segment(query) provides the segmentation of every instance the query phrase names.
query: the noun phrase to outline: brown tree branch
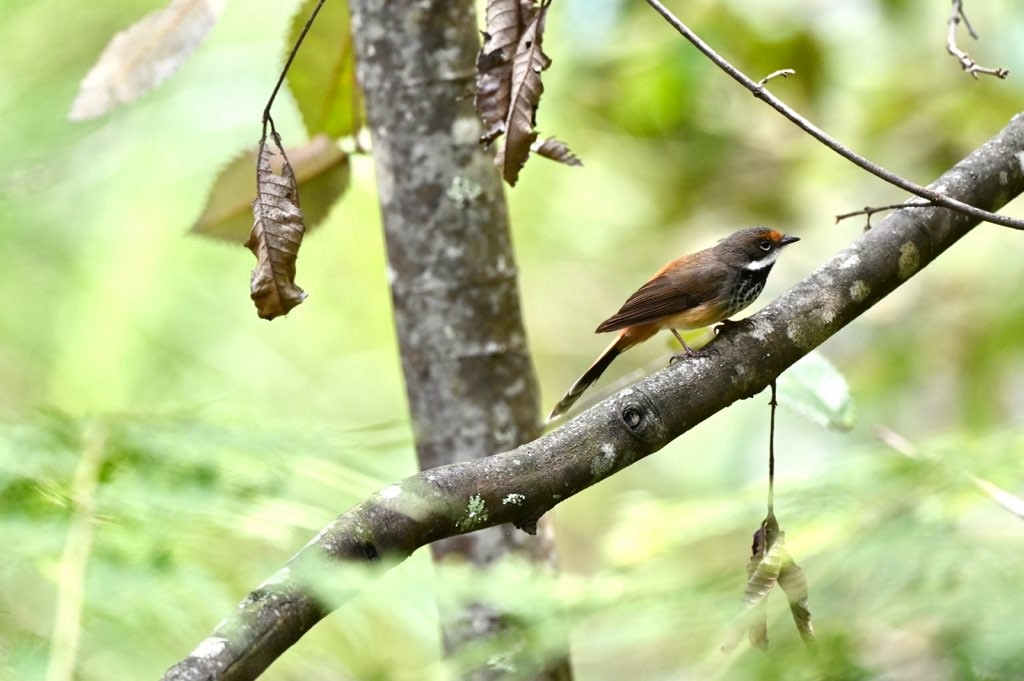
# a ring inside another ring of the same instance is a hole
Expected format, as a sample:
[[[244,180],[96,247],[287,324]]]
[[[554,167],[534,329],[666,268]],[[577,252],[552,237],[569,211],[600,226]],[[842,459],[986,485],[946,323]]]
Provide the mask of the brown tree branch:
[[[991,75],[1004,80],[1009,74],[1009,70],[1001,67],[984,67],[977,64],[968,53],[960,48],[957,43],[957,30],[961,20],[972,39],[979,39],[964,12],[962,0],[952,0],[951,14],[947,22],[948,28],[946,48],[948,53],[956,58],[964,71],[970,74],[973,78],[978,79],[978,74]]]
[[[621,391],[535,441],[494,456],[428,470],[383,489],[333,521],[273,578],[257,589],[188,657],[167,671],[166,680],[253,679],[328,612],[312,595],[310,575],[326,561],[344,561],[365,565],[381,559],[402,560],[419,547],[440,539],[508,522],[529,529],[538,518],[560,502],[658,450],[699,423],[738,400],[757,394],[781,373],[924,268],[978,224],[972,217],[940,207],[895,211],[745,323],[720,333],[697,357],[670,366]],[[933,183],[932,189],[995,210],[1024,191],[1024,115],[1018,114],[1002,131]]]
[[[1024,221],[993,213],[953,198],[938,190],[920,186],[859,155],[823,131],[769,92],[763,85],[751,79],[720,55],[684,24],[658,0],[646,0],[671,26],[722,70],[764,102],[823,144],[851,162],[879,178],[904,190],[928,200],[939,206],[955,210],[977,219],[1017,229],[1024,229]]]

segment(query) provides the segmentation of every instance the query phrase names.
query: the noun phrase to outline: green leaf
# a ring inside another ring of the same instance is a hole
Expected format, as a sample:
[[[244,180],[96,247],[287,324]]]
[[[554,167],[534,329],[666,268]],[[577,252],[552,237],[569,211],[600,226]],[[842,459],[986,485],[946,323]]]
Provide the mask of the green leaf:
[[[855,416],[854,403],[844,376],[820,353],[816,351],[805,356],[779,377],[777,383],[779,403],[824,427],[845,432],[853,427]]]
[[[296,101],[308,133],[311,137],[319,133],[338,138],[356,134],[363,122],[361,93],[356,79],[354,51],[347,2],[325,2],[305,38],[287,74],[287,83]],[[295,43],[316,6],[318,0],[306,0],[293,18],[288,35],[288,50]]]
[[[217,239],[242,244],[248,238],[253,222],[251,206],[256,186],[256,149],[251,149],[238,156],[223,168],[214,182],[201,215],[192,227],[191,232]],[[319,225],[326,217],[332,207],[347,189],[350,174],[349,157],[325,136],[321,135],[304,145],[287,149],[286,153],[295,174],[307,232]]]

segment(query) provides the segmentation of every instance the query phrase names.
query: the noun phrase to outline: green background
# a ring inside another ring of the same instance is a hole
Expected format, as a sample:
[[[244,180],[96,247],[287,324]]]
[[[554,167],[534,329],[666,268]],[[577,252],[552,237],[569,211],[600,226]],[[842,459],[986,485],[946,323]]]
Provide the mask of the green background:
[[[99,442],[101,461],[84,583],[77,679],[154,678],[191,649],[253,586],[269,576],[335,515],[415,468],[390,310],[371,161],[354,159],[352,188],[300,252],[298,282],[311,296],[285,319],[260,321],[247,295],[252,256],[245,249],[186,235],[219,168],[259,137],[259,114],[276,79],[294,2],[234,1],[194,56],[158,90],[96,122],[66,121],[78,84],[111,36],[161,4],[155,2],[83,3],[41,0],[9,3],[0,22],[0,150],[0,538],[0,679],[44,678],[58,597],[68,597],[58,569],[71,528],[71,482],[89,444]],[[1020,678],[1024,523],[974,489],[971,474],[1024,493],[1020,427],[1024,401],[1024,235],[984,224],[933,265],[822,347],[847,380],[858,411],[852,432],[831,433],[786,409],[779,411],[777,511],[790,551],[807,573],[819,647],[803,649],[779,595],[769,602],[771,652],[717,650],[740,603],[750,536],[763,515],[768,396],[741,402],[649,458],[554,510],[563,575],[554,581],[514,565],[487,579],[432,567],[423,550],[319,626],[270,670],[266,678],[420,679],[441,674],[434,599],[485,596],[505,601],[536,627],[538,647],[553,614],[564,604],[574,615],[573,653],[578,679],[783,678]],[[553,60],[537,122],[542,133],[562,137],[586,164],[581,170],[532,159],[509,196],[527,329],[543,391],[547,409],[608,341],[590,331],[667,259],[708,245],[739,226],[764,223],[803,238],[781,258],[758,305],[788,288],[861,232],[863,218],[834,224],[835,214],[906,198],[807,138],[700,57],[643,3],[559,1],[552,7],[545,48]],[[981,63],[1009,67],[1010,79],[972,81],[944,51],[946,3],[725,0],[676,3],[684,21],[754,78],[790,66],[798,75],[771,83],[772,91],[851,147],[906,177],[926,183],[999,130],[1024,103],[1024,21],[1009,3],[969,3],[968,10],[981,42],[961,41]],[[595,400],[662,364],[670,345],[667,333],[620,358],[589,397]],[[915,461],[880,445],[873,432],[884,424],[920,445]],[[274,116],[288,144],[304,140],[299,115],[286,95]]]

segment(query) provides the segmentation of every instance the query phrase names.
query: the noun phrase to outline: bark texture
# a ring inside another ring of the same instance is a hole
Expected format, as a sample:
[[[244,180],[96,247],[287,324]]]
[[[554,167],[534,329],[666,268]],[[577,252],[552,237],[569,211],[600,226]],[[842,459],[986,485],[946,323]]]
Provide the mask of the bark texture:
[[[515,261],[502,185],[491,158],[480,147],[482,127],[473,106],[476,55],[480,45],[473,0],[354,0],[350,3],[359,79],[364,93],[386,240],[394,316],[420,468],[425,470],[459,461],[467,461],[515,447],[539,436],[539,391],[522,322]],[[445,539],[431,546],[436,560],[466,558],[481,568],[510,553],[553,564],[554,549],[548,530],[532,538],[507,526]],[[460,613],[443,613],[446,648],[458,649],[463,642],[495,635],[510,626],[500,612],[482,602]],[[533,678],[569,679],[567,638],[564,657]],[[499,667],[478,669],[464,678],[483,680],[509,678]],[[508,661],[519,670],[539,665],[524,649]]]
[[[897,211],[858,238],[821,267],[743,324],[725,331],[694,359],[674,364],[613,395],[552,432],[529,443],[497,455],[425,471],[382,490],[333,521],[276,576],[257,589],[191,655],[167,672],[166,679],[251,679],[323,616],[325,610],[310,597],[303,575],[305,563],[332,560],[365,563],[383,556],[400,560],[428,542],[507,522],[527,527],[553,506],[659,449],[700,422],[738,400],[756,395],[790,366],[916,274],[977,225],[976,220],[940,207]],[[932,184],[931,188],[986,210],[997,210],[1024,190],[1024,115],[1017,114],[1007,127]]]

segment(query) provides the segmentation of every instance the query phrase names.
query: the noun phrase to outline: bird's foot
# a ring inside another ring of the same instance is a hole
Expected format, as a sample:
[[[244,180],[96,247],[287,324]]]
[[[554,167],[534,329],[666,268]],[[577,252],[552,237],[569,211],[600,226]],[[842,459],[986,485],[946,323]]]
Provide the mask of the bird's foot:
[[[683,351],[671,355],[669,362],[669,366],[678,362],[697,356],[698,352],[693,350],[686,345]]]
[[[676,329],[670,328],[671,332],[679,342],[683,348],[683,351],[672,355],[670,359],[669,364],[671,365],[678,361],[689,358],[696,354],[685,341]]]

